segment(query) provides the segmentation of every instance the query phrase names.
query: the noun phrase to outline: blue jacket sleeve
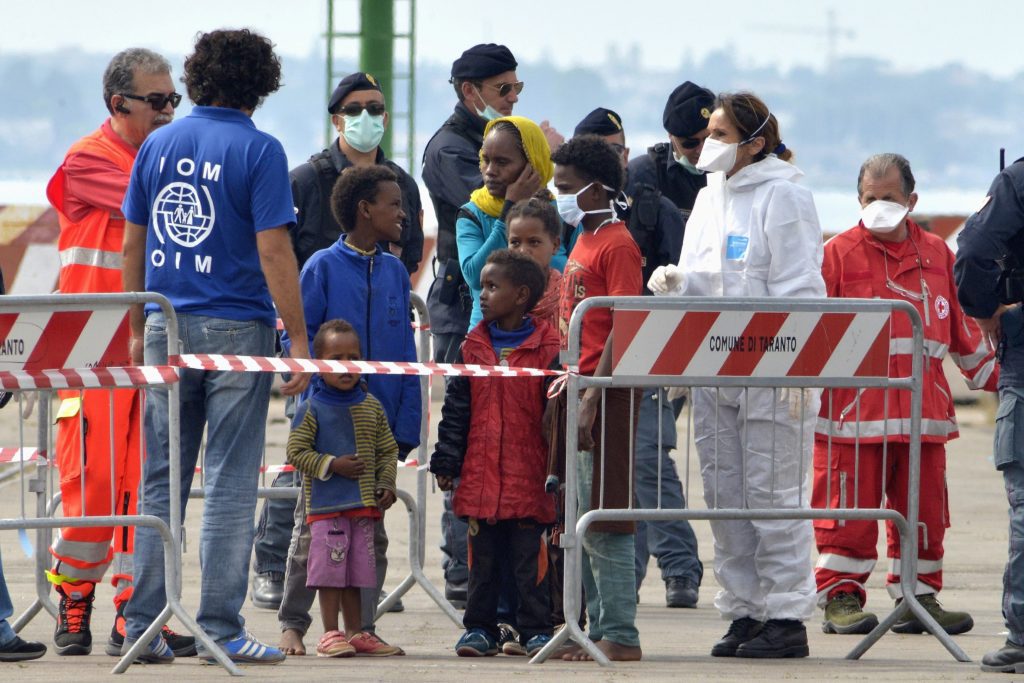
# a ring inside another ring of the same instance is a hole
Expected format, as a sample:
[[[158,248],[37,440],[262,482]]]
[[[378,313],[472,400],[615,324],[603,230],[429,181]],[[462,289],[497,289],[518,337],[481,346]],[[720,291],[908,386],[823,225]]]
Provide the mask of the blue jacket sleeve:
[[[421,377],[414,375],[401,377],[402,384],[400,404],[394,432],[394,436],[399,448],[399,458],[404,460],[410,451],[420,445],[422,412]],[[411,325],[405,326],[405,350],[402,360],[410,362],[418,361],[415,333]],[[410,306],[408,281],[406,282],[404,304],[403,310],[408,311]]]
[[[1018,162],[1003,170],[995,179],[982,208],[969,217],[957,240],[958,246],[954,269],[958,298],[965,313],[974,318],[991,318],[999,304],[998,286],[1001,270],[996,261],[1008,255],[1011,250],[1009,244],[1024,228],[1024,163]]]
[[[464,277],[474,290],[480,288],[480,276],[488,255],[493,251],[507,247],[506,227],[502,216],[486,225],[489,221],[479,222],[460,213],[456,223],[456,238],[461,269]]]

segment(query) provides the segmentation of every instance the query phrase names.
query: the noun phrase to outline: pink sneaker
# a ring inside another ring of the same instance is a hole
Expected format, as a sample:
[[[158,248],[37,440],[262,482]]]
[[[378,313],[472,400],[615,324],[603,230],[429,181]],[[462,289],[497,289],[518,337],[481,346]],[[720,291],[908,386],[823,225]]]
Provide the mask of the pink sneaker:
[[[354,656],[357,652],[355,647],[346,640],[345,634],[335,629],[324,634],[319,641],[316,648],[318,657],[332,657],[337,658]]]
[[[399,647],[387,644],[373,633],[366,632],[362,632],[351,637],[348,642],[354,649],[357,655],[362,656],[374,656],[378,657],[391,656],[401,656],[405,654],[403,650]]]

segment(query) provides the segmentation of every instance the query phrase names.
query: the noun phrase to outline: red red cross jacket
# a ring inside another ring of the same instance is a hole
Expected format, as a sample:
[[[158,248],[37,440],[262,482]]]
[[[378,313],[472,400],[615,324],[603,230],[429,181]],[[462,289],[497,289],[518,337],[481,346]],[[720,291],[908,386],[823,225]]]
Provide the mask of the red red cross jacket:
[[[908,239],[898,243],[882,242],[860,224],[832,238],[824,245],[823,276],[829,297],[896,299],[914,304],[924,323],[924,354],[922,420],[921,429],[923,442],[942,443],[959,436],[950,389],[941,365],[947,351],[972,389],[996,390],[998,372],[994,352],[987,348],[976,322],[964,314],[957,299],[952,271],[954,255],[943,241],[908,219]],[[861,389],[859,405],[856,400],[858,389],[825,390],[816,429],[816,438],[844,442],[878,443],[884,440],[908,443],[910,431],[910,391],[889,389],[887,399],[882,389]],[[907,316],[895,312],[890,319],[890,377],[907,377],[911,375],[912,331]]]

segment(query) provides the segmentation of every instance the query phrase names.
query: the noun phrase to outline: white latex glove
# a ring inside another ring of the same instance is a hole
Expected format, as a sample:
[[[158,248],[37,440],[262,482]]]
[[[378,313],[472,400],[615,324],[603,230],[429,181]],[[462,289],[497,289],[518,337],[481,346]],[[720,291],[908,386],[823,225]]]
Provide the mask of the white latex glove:
[[[684,281],[684,272],[677,265],[658,266],[652,273],[647,284],[648,289],[653,293],[657,295],[664,295],[672,293],[681,287]]]
[[[673,402],[679,399],[688,397],[689,393],[689,387],[683,386],[674,386],[668,388],[667,397],[670,402]]]
[[[26,420],[30,418],[33,412],[33,409],[36,402],[36,392],[25,392],[25,396],[22,402],[22,419]]]

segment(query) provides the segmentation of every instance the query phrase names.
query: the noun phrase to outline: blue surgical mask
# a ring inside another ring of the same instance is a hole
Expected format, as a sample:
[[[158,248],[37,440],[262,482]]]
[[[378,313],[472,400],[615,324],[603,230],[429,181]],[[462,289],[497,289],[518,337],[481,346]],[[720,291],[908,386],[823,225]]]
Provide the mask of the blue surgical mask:
[[[696,175],[704,175],[706,172],[698,168],[684,155],[677,155],[673,151],[673,157],[675,161],[691,174]]]
[[[609,213],[614,215],[612,208],[587,211],[582,210],[579,206],[578,201],[578,195],[585,191],[595,183],[591,182],[575,194],[561,195],[556,195],[556,204],[559,215],[565,223],[573,227],[578,227],[586,215],[591,214]],[[602,185],[607,191],[611,192],[615,191],[608,187]]]
[[[481,100],[485,102],[485,108],[482,110],[478,110],[474,104],[473,109],[476,114],[488,121],[503,117],[504,115],[490,105],[483,99],[482,94],[478,88],[476,90]]]
[[[353,148],[360,152],[367,153],[377,148],[383,136],[384,130],[384,115],[372,116],[365,109],[357,116],[342,115],[345,124],[343,135],[346,142]]]

